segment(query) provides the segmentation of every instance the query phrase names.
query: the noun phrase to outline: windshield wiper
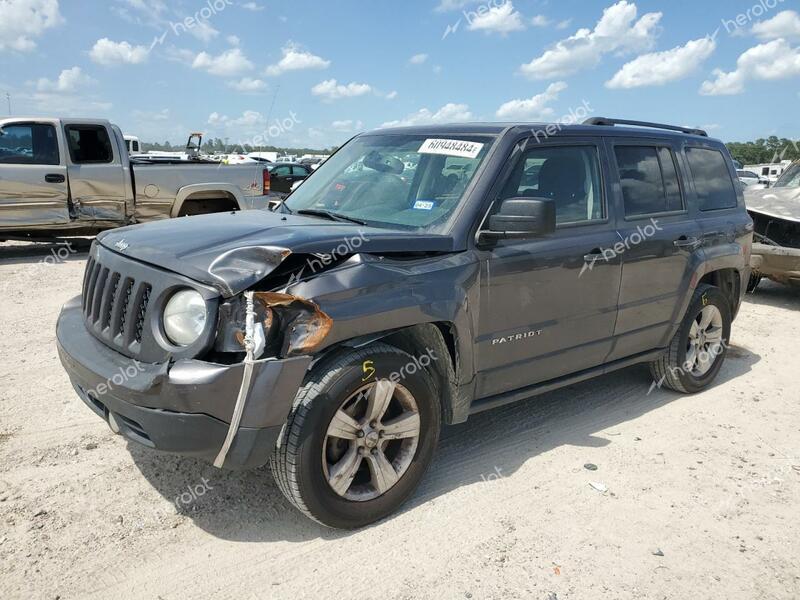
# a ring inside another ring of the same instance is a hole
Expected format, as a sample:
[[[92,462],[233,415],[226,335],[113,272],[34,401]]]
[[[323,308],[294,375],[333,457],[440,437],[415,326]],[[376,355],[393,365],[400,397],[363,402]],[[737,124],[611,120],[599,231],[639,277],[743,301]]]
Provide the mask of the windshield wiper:
[[[315,216],[319,216],[327,218],[334,221],[345,222],[349,222],[361,225],[368,225],[365,221],[337,213],[321,209],[302,209],[293,212],[293,214]]]

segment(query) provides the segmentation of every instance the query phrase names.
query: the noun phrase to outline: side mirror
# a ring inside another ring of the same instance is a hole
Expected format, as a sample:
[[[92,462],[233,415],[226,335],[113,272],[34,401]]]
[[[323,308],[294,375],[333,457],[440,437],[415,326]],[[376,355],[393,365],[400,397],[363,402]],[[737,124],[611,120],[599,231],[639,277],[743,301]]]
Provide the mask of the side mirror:
[[[523,239],[544,236],[553,233],[556,229],[556,209],[554,201],[549,199],[525,197],[508,198],[503,201],[498,212],[489,217],[489,229],[480,232],[480,237],[484,239]]]

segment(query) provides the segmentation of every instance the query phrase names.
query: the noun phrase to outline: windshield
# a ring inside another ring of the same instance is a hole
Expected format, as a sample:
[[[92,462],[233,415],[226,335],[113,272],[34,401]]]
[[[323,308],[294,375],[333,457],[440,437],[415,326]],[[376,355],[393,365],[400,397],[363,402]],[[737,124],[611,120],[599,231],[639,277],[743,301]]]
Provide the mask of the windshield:
[[[467,189],[495,138],[486,136],[462,136],[433,138],[423,135],[378,135],[358,136],[320,166],[310,178],[287,198],[285,205],[290,211],[323,210],[364,222],[369,226],[419,230],[430,232],[441,230],[460,204]]]
[[[773,187],[782,187],[791,188],[800,187],[800,162],[796,162],[787,168],[778,180],[774,183]]]

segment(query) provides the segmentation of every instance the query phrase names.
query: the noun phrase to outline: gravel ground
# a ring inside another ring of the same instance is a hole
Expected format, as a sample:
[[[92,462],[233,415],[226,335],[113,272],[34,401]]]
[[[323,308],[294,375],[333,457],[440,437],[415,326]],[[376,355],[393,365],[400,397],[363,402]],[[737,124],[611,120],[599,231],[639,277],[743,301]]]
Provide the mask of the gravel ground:
[[[50,259],[57,247],[6,243],[0,249],[0,598],[339,598],[517,598],[551,600],[606,598],[800,598],[800,394],[797,383],[800,330],[800,292],[766,282],[744,305],[734,326],[731,352],[714,388],[689,397],[658,389],[648,394],[651,381],[646,368],[636,367],[479,416],[444,431],[436,461],[412,501],[391,519],[357,532],[333,532],[303,518],[283,499],[266,469],[240,473],[221,472],[204,463],[148,451],[114,435],[74,394],[56,356],[54,329],[60,306],[79,291],[86,246]]]

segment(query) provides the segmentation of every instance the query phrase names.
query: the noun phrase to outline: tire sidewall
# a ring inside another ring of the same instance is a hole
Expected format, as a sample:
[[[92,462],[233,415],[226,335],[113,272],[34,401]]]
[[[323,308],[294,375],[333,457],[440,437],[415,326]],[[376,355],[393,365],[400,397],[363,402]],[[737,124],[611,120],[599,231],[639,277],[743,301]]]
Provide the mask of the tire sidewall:
[[[441,411],[433,380],[428,370],[418,366],[410,373],[411,365],[418,365],[414,358],[401,351],[379,350],[373,353],[358,352],[330,379],[313,399],[302,428],[297,479],[301,494],[309,510],[321,521],[333,527],[350,528],[361,526],[380,519],[395,511],[414,490],[429,466],[438,441]],[[324,440],[332,418],[343,402],[360,388],[379,379],[386,379],[401,372],[405,375],[396,382],[407,388],[414,397],[420,414],[420,437],[414,458],[405,473],[393,487],[380,497],[366,501],[350,501],[335,493],[324,476],[322,461]]]
[[[679,332],[680,342],[678,357],[679,379],[687,391],[691,393],[697,392],[705,388],[716,378],[723,364],[728,351],[732,321],[730,305],[724,294],[717,288],[709,286],[699,292],[692,302],[687,312]],[[693,375],[684,368],[690,329],[700,312],[708,305],[714,305],[720,312],[723,322],[722,345],[721,352],[715,357],[713,365],[705,375],[698,377]]]

